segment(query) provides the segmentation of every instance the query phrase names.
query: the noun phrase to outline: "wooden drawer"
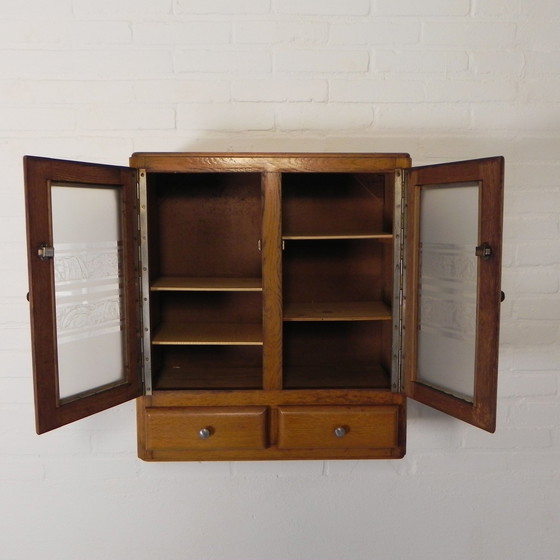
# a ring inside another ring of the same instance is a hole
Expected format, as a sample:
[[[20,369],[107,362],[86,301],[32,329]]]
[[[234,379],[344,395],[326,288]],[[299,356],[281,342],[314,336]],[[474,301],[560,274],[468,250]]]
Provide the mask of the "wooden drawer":
[[[378,448],[395,448],[398,444],[398,422],[399,406],[381,405],[379,406],[288,406],[279,408],[279,429],[278,448],[283,449],[339,449]]]
[[[266,447],[266,424],[267,411],[266,407],[179,407],[175,408],[146,408],[146,447],[150,450],[195,450],[236,449],[262,449]]]

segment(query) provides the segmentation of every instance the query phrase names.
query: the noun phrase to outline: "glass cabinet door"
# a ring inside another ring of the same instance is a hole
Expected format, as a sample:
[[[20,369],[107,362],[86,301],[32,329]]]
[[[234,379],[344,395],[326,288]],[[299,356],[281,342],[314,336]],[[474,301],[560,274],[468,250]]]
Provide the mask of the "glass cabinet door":
[[[407,207],[404,356],[405,390],[409,397],[491,432],[495,431],[496,413],[499,320],[501,294],[500,290],[503,187],[503,158],[489,158],[480,160],[414,168],[410,172],[407,190]]]
[[[25,157],[25,164],[31,316],[37,431],[41,433],[139,396],[141,389],[139,358],[139,297],[137,277],[135,174],[132,169],[30,157]]]

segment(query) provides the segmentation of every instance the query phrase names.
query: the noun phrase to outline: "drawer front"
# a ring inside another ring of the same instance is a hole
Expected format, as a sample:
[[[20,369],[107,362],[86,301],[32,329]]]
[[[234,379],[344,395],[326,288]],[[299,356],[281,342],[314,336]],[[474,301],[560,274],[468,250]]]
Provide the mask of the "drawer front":
[[[146,438],[147,448],[151,450],[262,449],[266,447],[266,423],[267,411],[266,407],[186,407],[182,408],[146,408]]]
[[[278,448],[283,449],[327,449],[392,448],[398,446],[398,421],[399,407],[391,405],[381,406],[288,406],[279,408],[279,431]]]

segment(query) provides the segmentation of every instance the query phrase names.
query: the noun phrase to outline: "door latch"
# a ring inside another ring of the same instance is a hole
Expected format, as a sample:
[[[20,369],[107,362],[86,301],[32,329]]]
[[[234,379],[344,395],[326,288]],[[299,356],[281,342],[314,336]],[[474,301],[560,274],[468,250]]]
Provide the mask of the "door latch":
[[[481,257],[482,259],[487,260],[491,258],[493,254],[493,251],[490,245],[486,242],[481,245],[477,246],[475,250],[475,253],[477,257]]]
[[[41,244],[38,249],[38,257],[42,260],[54,259],[54,247],[50,246],[48,246],[45,244]]]

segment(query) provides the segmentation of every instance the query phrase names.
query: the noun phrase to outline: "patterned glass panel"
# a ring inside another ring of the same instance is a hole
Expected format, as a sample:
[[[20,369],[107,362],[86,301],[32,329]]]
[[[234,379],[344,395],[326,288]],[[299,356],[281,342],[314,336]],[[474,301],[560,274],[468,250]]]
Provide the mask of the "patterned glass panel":
[[[102,187],[87,187],[71,185],[52,185],[51,192],[55,278],[55,289],[59,398],[65,399],[124,381],[124,358],[123,319],[121,301],[122,266],[120,201],[118,189]]]
[[[425,384],[452,394],[471,402],[474,396],[477,290],[477,259],[475,252],[478,240],[479,187],[477,182],[422,187],[421,194],[419,315],[418,336],[418,366],[417,379]]]

